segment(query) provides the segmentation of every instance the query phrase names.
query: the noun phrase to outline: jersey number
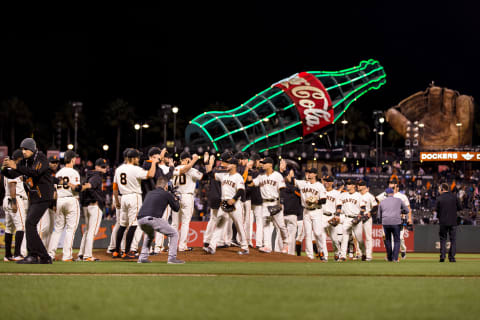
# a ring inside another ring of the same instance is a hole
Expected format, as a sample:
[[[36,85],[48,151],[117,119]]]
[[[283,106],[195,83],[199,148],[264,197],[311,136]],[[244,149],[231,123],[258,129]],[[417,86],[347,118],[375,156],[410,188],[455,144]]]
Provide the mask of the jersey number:
[[[64,189],[68,189],[70,188],[68,184],[69,182],[69,177],[59,177],[59,180],[61,180],[61,183],[57,185],[58,190],[59,189],[63,188]]]
[[[126,185],[127,183],[127,177],[126,173],[121,173],[120,176],[120,182],[122,185]]]
[[[174,184],[177,185],[179,184],[182,185],[186,184],[186,178],[185,174],[183,174],[179,176],[175,176],[175,179]]]

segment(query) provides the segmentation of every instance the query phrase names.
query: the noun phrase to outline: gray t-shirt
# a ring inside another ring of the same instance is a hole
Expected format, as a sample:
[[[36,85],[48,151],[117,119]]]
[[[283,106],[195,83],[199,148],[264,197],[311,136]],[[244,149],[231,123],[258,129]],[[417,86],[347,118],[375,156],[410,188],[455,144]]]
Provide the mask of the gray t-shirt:
[[[400,225],[402,221],[401,220],[401,214],[408,213],[408,209],[405,205],[401,199],[392,196],[388,196],[388,197],[381,201],[379,206],[378,213],[382,220],[382,225]]]

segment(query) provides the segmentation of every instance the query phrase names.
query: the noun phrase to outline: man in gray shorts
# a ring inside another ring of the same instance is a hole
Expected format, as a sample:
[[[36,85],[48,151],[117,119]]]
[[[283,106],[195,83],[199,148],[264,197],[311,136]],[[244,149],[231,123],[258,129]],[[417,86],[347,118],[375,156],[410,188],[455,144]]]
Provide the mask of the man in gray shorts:
[[[183,264],[186,262],[177,259],[178,234],[176,230],[168,224],[168,222],[162,218],[165,209],[169,204],[173,211],[178,211],[180,206],[179,199],[174,195],[167,191],[168,187],[168,181],[162,177],[157,180],[156,189],[155,189],[147,193],[138,215],[138,225],[145,234],[145,236],[140,256],[139,255],[138,263],[147,263],[151,262],[148,258],[152,242],[155,236],[155,232],[159,232],[169,237],[169,241],[168,264]]]

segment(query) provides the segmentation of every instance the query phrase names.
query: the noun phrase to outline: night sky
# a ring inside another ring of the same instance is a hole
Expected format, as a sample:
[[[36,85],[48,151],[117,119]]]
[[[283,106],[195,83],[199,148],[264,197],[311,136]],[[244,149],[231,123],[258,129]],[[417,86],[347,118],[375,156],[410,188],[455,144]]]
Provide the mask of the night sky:
[[[296,2],[287,6],[278,2],[268,5],[263,1],[253,5],[242,2],[225,2],[222,6],[199,5],[170,8],[119,8],[104,12],[86,13],[73,10],[63,14],[36,15],[17,10],[8,15],[6,26],[1,33],[2,50],[0,63],[2,83],[0,94],[1,101],[17,95],[34,111],[36,121],[46,125],[37,135],[45,135],[49,142],[52,113],[65,107],[66,101],[83,101],[86,127],[81,128],[82,139],[100,145],[104,143],[114,144],[114,130],[104,124],[102,111],[114,98],[123,98],[136,108],[137,120],[147,119],[155,114],[162,103],[174,104],[180,107],[179,117],[185,121],[215,105],[235,107],[275,82],[297,72],[308,70],[339,70],[357,65],[362,60],[372,58],[379,60],[386,70],[387,84],[380,90],[369,93],[356,102],[354,110],[370,115],[372,109],[387,109],[409,95],[426,88],[431,81],[480,99],[480,93],[477,76],[480,72],[478,44],[480,26],[478,5],[471,1],[456,1],[442,6],[440,2],[425,3],[421,1],[412,5],[397,1],[393,6],[390,1],[357,5],[325,5],[322,0],[311,4]],[[145,144],[162,141],[162,137],[145,132]],[[128,134],[132,140],[133,130]]]

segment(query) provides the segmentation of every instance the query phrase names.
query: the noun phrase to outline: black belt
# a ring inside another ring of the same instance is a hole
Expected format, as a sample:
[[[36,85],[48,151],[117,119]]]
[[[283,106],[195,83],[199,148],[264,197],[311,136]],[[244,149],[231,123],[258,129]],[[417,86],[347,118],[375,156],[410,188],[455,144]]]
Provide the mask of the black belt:
[[[278,199],[263,199],[263,202],[273,202],[278,201]]]
[[[304,209],[311,211],[321,209],[319,208],[307,208],[307,207]]]
[[[334,214],[332,213],[328,213],[324,212],[323,214],[327,216],[331,216]]]

